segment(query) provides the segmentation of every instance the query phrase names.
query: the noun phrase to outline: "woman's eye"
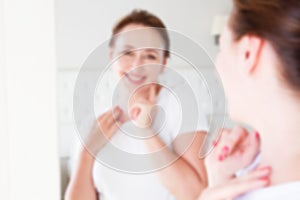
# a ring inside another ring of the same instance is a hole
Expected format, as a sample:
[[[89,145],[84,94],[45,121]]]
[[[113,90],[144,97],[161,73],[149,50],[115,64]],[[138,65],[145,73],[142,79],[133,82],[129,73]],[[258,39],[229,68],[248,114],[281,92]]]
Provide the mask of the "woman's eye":
[[[156,60],[156,56],[154,55],[147,55],[147,59],[154,60]]]
[[[123,54],[127,56],[129,56],[133,55],[133,52],[131,51],[124,51]]]

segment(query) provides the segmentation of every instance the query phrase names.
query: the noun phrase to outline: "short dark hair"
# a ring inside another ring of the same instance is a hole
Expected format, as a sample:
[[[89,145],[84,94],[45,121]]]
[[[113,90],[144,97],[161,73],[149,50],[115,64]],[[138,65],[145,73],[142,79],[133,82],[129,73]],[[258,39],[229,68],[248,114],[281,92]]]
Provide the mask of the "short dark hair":
[[[114,41],[113,36],[117,34],[126,26],[130,24],[140,24],[144,25],[148,27],[153,27],[160,28],[159,32],[163,39],[165,44],[165,48],[164,55],[167,59],[170,55],[169,50],[170,46],[170,42],[168,33],[167,32],[166,27],[162,21],[161,19],[145,10],[141,10],[135,9],[132,12],[126,15],[118,21],[115,25],[112,30],[112,37],[110,41],[109,46],[112,47],[114,46]]]
[[[230,20],[230,25],[236,41],[238,40],[247,34],[252,34],[267,40],[271,44],[278,56],[282,65],[281,74],[290,87],[300,92],[300,0],[234,0],[234,8]]]

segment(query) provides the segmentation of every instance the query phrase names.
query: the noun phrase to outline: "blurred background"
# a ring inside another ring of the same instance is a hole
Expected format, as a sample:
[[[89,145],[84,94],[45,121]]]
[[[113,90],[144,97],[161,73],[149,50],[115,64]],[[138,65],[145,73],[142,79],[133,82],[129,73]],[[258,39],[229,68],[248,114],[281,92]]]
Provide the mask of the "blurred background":
[[[69,179],[67,163],[72,153],[72,143],[77,140],[73,118],[73,109],[72,105],[74,84],[79,70],[85,60],[93,50],[110,37],[112,27],[119,18],[136,8],[145,9],[160,17],[169,29],[182,33],[193,40],[206,49],[209,56],[214,59],[218,50],[215,39],[218,34],[220,20],[229,13],[231,6],[231,0],[213,0],[209,1],[199,0],[179,1],[167,0],[130,0],[126,1],[118,0],[107,1],[103,0],[26,0],[0,0],[0,125],[0,160],[1,177],[0,182],[0,199],[47,199],[52,200],[61,199]],[[188,69],[181,63],[173,59],[170,63],[182,73],[189,74]]]

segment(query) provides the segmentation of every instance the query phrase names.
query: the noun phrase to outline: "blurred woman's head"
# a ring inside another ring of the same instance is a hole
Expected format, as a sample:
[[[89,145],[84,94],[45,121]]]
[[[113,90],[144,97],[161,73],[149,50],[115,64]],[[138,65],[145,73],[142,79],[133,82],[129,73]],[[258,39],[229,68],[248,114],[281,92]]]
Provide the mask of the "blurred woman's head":
[[[120,77],[124,77],[129,84],[137,86],[147,82],[155,82],[160,74],[163,70],[169,56],[169,48],[170,46],[169,37],[164,24],[158,17],[144,10],[133,10],[132,12],[122,18],[114,27],[112,31],[112,38],[110,42],[111,54],[111,58],[117,60],[113,61],[113,69]],[[156,48],[148,48],[150,47],[158,47]]]
[[[220,51],[217,57],[217,67],[223,82],[225,91],[227,95],[229,107],[229,113],[233,119],[246,122],[250,116],[259,115],[258,111],[256,106],[268,102],[272,103],[281,97],[285,98],[290,97],[299,101],[300,91],[300,0],[234,0],[234,6],[229,21],[220,38]],[[268,108],[267,103],[264,107]]]

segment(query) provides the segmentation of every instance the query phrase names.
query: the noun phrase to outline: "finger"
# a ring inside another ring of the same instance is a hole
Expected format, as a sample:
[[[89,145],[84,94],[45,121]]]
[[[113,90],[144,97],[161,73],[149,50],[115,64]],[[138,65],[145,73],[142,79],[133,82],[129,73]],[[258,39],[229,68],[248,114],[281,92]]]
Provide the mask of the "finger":
[[[231,154],[242,144],[244,140],[248,135],[249,134],[247,130],[239,126],[238,126],[231,130],[228,134],[222,136],[222,138],[227,138],[222,140],[227,142],[223,145],[220,150],[222,155],[223,155],[225,159],[227,156]]]
[[[252,133],[247,135],[245,139],[243,141],[239,148],[240,153],[245,154],[243,155],[255,154],[259,153],[260,147],[260,137],[258,132],[256,131]]]
[[[99,116],[98,115],[97,121],[99,122],[103,121],[103,118],[104,120],[107,116],[109,112],[109,111],[113,110],[111,109],[107,111]]]
[[[156,101],[156,90],[157,86],[154,84],[152,84],[150,88],[149,97],[149,101],[155,103]]]
[[[246,145],[251,146],[259,147],[261,143],[260,136],[260,134],[256,131],[251,134],[249,134],[249,138],[250,138],[248,143],[246,143]]]
[[[143,86],[141,87],[140,87],[133,92],[133,93],[130,97],[129,101],[129,105],[131,105],[131,106],[136,102],[142,102],[146,101],[146,102],[148,101],[148,97],[149,89],[147,86]]]
[[[105,113],[98,117],[98,118],[95,124],[94,125],[95,127],[99,127],[102,133],[103,132],[106,130],[107,124],[105,123],[108,117],[110,112],[112,111],[110,110],[108,111],[105,112]]]
[[[108,121],[107,120],[110,116],[112,113],[113,109],[116,109],[114,108],[112,109],[111,109],[105,112],[100,119],[100,121],[99,119],[100,124],[105,124],[103,123]]]
[[[247,139],[245,139],[245,143],[242,146],[239,151],[242,156],[241,158],[245,161],[246,162],[244,162],[246,166],[250,165],[259,153],[260,149],[260,141],[259,137],[257,137],[256,133],[252,133],[247,136]]]
[[[102,125],[103,124],[107,125],[105,126],[109,128],[112,124],[117,123],[115,122],[119,120],[117,119],[119,119],[122,112],[122,111],[117,105],[114,109],[110,110],[107,114],[103,119]]]
[[[119,121],[121,117],[123,114],[123,112],[121,108],[117,106],[113,111],[112,116],[113,119],[110,125],[114,124]]]
[[[144,85],[138,88],[135,93],[136,93],[137,96],[141,97],[141,96],[147,99],[149,94],[150,86],[152,85],[146,84],[148,85]]]
[[[271,171],[269,167],[265,167],[256,170],[249,174],[245,175],[246,176],[236,178],[222,186],[219,187],[222,188],[218,190],[218,196],[223,199],[225,197],[228,199],[235,198],[243,194],[251,191],[257,189],[268,186],[269,182],[270,184],[269,178]]]
[[[135,106],[131,108],[130,113],[130,117],[132,120],[136,120],[141,112],[141,108],[137,106]]]
[[[105,129],[102,130],[106,138],[109,139],[111,138],[113,134],[115,134],[118,129],[125,121],[124,120],[126,118],[121,116],[124,115],[122,111],[119,107],[117,107],[113,109],[112,112],[108,113],[107,118],[105,120],[107,121],[103,121],[102,124],[105,124]],[[120,120],[121,118],[122,120]]]
[[[121,125],[130,120],[130,118],[129,118],[123,113],[122,113],[118,121],[118,124]]]
[[[263,167],[260,167],[247,174],[246,174],[235,179],[237,182],[242,181],[253,180],[261,178],[265,178],[269,176],[271,173],[272,172],[271,167],[267,166]]]
[[[216,139],[212,141],[212,146],[215,147],[219,144],[222,139],[222,135],[224,135],[229,134],[230,130],[231,129],[229,129],[224,128],[220,130],[220,134],[221,133]]]
[[[230,148],[229,146],[229,151],[228,153],[230,154],[235,151],[235,149],[239,147],[239,145],[243,143],[243,142],[247,137],[249,134],[249,133],[245,128],[238,126],[236,127],[232,130],[232,131],[230,135],[231,141],[232,143],[230,144],[229,142]]]
[[[256,170],[242,177],[239,177],[232,181],[232,183],[236,186],[233,188],[231,188],[231,191],[229,190],[232,194],[231,197],[233,197],[237,195],[240,195],[246,192],[250,192],[252,190],[257,189],[261,187],[266,186],[270,183],[270,179],[271,169],[270,167],[264,167]]]
[[[124,124],[124,122],[122,121],[118,121],[118,123],[115,123],[110,126],[108,132],[112,134],[114,134],[118,129],[119,131],[120,126]]]
[[[226,185],[213,188],[208,188],[202,192],[201,197],[197,200],[230,200],[235,199],[240,196],[244,194],[260,188],[266,187],[269,183],[265,180],[256,179],[258,180],[253,180],[246,182],[241,182],[240,184],[234,183],[227,183]]]
[[[262,188],[268,186],[269,182],[267,179],[254,179],[256,180],[252,180],[245,182],[234,183],[231,187],[225,188],[219,193],[220,198],[228,197],[225,199],[234,199],[239,196],[252,191],[256,189]]]

